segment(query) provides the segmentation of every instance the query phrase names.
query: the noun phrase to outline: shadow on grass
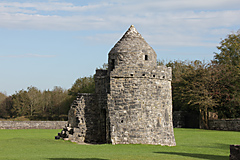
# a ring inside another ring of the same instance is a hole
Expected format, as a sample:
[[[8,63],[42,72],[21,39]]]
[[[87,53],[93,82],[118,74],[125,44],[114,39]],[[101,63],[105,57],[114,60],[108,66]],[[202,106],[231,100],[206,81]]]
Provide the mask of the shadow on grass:
[[[188,153],[175,152],[153,152],[156,153],[162,154],[177,155],[182,156],[195,158],[199,158],[209,160],[225,160],[229,158],[228,156],[213,155],[205,154]]]
[[[212,148],[216,149],[229,150],[230,146],[229,144],[214,143],[210,146],[208,145],[191,145],[191,147],[193,147],[200,148],[198,147],[203,148]],[[189,146],[187,145],[181,145],[184,146]]]
[[[230,149],[230,145],[228,144],[215,143],[214,145],[217,146],[213,148],[216,148],[225,150],[229,150]]]
[[[109,160],[107,159],[93,158],[92,158],[50,158],[47,160]]]

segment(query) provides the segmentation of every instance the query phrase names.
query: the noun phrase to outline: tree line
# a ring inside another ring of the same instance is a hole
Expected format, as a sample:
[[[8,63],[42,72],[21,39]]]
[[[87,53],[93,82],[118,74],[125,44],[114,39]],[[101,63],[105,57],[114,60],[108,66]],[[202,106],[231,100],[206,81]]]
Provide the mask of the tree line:
[[[6,96],[6,95],[0,92],[0,118],[4,118],[6,119],[20,117],[25,117],[31,120],[67,120],[67,116],[69,108],[70,108],[71,104],[77,95],[77,93],[86,93],[84,92],[90,93],[94,92],[95,85],[94,80],[92,76],[88,77],[78,78],[73,85],[69,90],[64,89],[56,85],[52,91],[49,90],[41,91],[37,88],[32,86],[28,87],[27,90],[21,90],[10,96]]]
[[[208,128],[209,112],[213,112],[217,113],[219,119],[226,118],[240,118],[240,29],[238,32],[230,34],[227,37],[221,41],[219,46],[217,46],[219,53],[215,53],[214,58],[211,62],[206,62],[197,60],[193,61],[171,61],[165,64],[170,67],[172,67],[173,73],[172,83],[173,105],[173,110],[184,111],[196,112],[200,113],[200,128]],[[162,64],[163,62],[159,61],[158,63]]]
[[[214,53],[214,59],[209,62],[201,61],[197,60],[193,61],[183,61],[177,60],[165,62],[158,59],[158,65],[165,65],[172,68],[172,85],[173,107],[173,111],[183,111],[196,112],[201,115],[201,128],[208,128],[208,113],[213,112],[217,113],[219,118],[240,118],[240,31],[230,34],[225,39],[221,40],[219,47],[217,46],[219,53]],[[66,119],[68,111],[73,100],[74,100],[78,93],[93,93],[95,89],[94,78],[91,76],[77,79],[73,85],[69,90],[65,90],[60,87],[56,87],[51,91],[47,90],[42,92],[35,87],[30,86],[27,90],[21,90],[8,97],[2,93],[0,93],[0,117],[6,118],[13,117],[25,116],[31,119],[60,119],[62,117]],[[107,68],[105,63],[103,68]]]

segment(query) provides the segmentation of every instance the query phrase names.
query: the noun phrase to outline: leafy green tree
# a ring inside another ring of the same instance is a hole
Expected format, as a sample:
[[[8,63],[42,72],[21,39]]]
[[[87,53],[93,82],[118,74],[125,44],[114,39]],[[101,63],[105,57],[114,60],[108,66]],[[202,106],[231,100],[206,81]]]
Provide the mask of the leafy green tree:
[[[28,95],[27,91],[21,90],[20,91],[12,95],[13,102],[13,106],[12,107],[11,112],[14,116],[15,117],[25,116],[28,115],[29,98]]]
[[[1,117],[6,118],[10,118],[8,117],[12,118],[14,116],[15,116],[13,112],[12,114],[13,105],[13,101],[12,96],[9,96],[5,98],[0,105],[0,111],[1,109],[0,116]]]
[[[7,112],[6,107],[4,103],[7,97],[5,94],[0,92],[0,109],[1,113],[0,111],[0,117],[5,117],[6,114],[7,116]]]
[[[216,105],[216,110],[217,110],[220,118],[236,118],[240,117],[240,30],[235,33],[230,34],[224,39],[220,42],[220,46],[216,47],[219,49],[220,53],[215,53],[213,64],[214,73],[217,80],[216,79],[217,83],[216,91],[214,97],[216,100],[217,98],[219,102],[217,106]]]
[[[240,73],[238,68],[236,67],[231,65],[229,66],[225,64],[216,64],[212,63],[213,67],[211,68],[212,72],[212,83],[214,84],[213,89],[213,97],[217,102],[216,106],[214,108],[216,112],[218,112],[219,119],[220,118],[239,118],[240,116]]]
[[[240,68],[240,30],[235,33],[230,34],[224,39],[220,42],[220,46],[217,46],[217,47],[220,51],[220,53],[215,53],[215,55],[214,57],[217,64],[223,64],[232,65],[237,67]]]
[[[91,76],[89,77],[78,78],[73,85],[71,89],[69,89],[69,95],[76,96],[79,94],[77,93],[94,93],[95,91],[95,85],[94,78]]]
[[[166,64],[167,66],[172,68],[172,85],[173,103],[173,110],[177,111],[182,110],[197,110],[190,107],[186,98],[192,98],[188,97],[183,98],[183,94],[185,93],[185,85],[189,85],[188,84],[184,84],[188,81],[185,81],[185,83],[183,83],[183,76],[190,76],[190,72],[192,77],[195,73],[195,70],[198,68],[196,64],[201,63],[198,61],[182,61],[178,60],[176,61],[171,61]],[[188,83],[190,83],[191,82],[190,78]],[[163,62],[162,64],[164,64]]]
[[[67,101],[69,96],[67,91],[58,86],[55,86],[51,94],[52,103],[53,109],[53,113],[59,116],[59,115],[64,114],[66,114],[66,108],[70,109],[70,105],[65,102]]]
[[[208,69],[209,69],[209,64],[201,61],[195,60],[197,61],[180,61],[170,62],[166,65],[173,67],[173,78],[172,82],[173,94],[173,105],[175,110],[181,110],[199,112],[200,114],[200,128],[208,128],[208,113],[210,109],[211,111],[216,104],[216,101],[213,99],[212,90],[211,74]]]
[[[4,101],[7,97],[4,93],[0,92],[0,103]]]

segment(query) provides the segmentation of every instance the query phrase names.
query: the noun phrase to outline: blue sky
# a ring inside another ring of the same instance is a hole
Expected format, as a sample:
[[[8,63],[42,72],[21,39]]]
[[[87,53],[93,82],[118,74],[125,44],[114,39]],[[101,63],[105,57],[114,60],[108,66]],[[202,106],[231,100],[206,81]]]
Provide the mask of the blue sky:
[[[55,86],[60,86],[65,89],[70,88],[77,78],[87,76],[93,75],[96,68],[107,62],[107,56],[109,51],[131,25],[133,24],[158,55],[158,59],[171,60],[211,60],[221,39],[232,32],[240,29],[240,23],[239,19],[240,13],[240,0],[175,0],[150,0],[146,1],[140,0],[53,0],[0,0],[0,91],[10,95],[22,89],[25,89],[30,86],[34,86],[41,90],[51,89]]]

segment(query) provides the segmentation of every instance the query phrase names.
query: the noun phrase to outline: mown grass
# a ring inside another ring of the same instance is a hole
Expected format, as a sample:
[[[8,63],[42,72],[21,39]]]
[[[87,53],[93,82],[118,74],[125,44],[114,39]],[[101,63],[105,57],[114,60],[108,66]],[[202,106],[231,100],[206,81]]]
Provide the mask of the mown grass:
[[[224,131],[217,131],[194,129],[174,129],[177,146],[173,147],[150,145],[113,145],[109,144],[97,145],[81,145],[61,140],[55,140],[54,137],[60,130],[42,130],[32,129],[30,130],[0,130],[0,159],[18,159],[31,160],[35,159],[52,160],[85,160],[83,159],[92,160],[98,160],[117,159],[121,160],[126,159],[144,159],[179,160],[195,160],[199,159],[208,160],[224,160],[228,159],[229,153],[229,144],[240,144],[240,132]]]

